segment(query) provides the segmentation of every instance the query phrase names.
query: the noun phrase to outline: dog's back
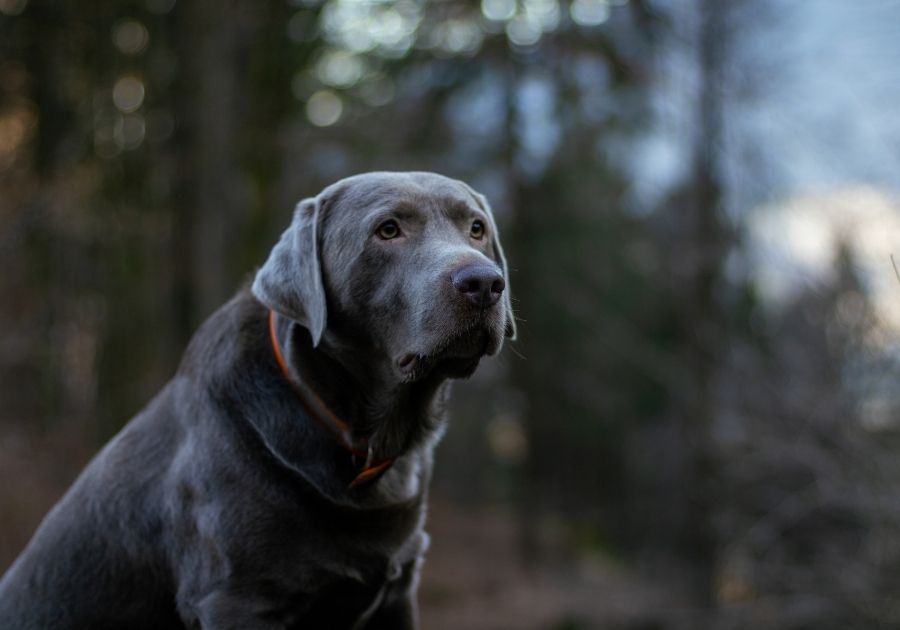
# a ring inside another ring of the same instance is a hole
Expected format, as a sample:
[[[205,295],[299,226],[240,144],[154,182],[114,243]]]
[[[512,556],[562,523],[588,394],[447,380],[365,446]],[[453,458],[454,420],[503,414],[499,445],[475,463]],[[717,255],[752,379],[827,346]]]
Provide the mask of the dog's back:
[[[23,553],[0,581],[0,628],[7,630],[161,629],[185,627],[184,621],[201,623],[203,627],[241,627],[234,603],[268,609],[289,628],[301,620],[316,627],[348,627],[383,595],[384,586],[400,564],[414,563],[422,548],[423,493],[419,490],[404,500],[360,510],[334,502],[316,478],[328,479],[335,471],[318,469],[310,457],[310,468],[293,475],[265,446],[249,418],[269,417],[303,427],[303,414],[291,406],[295,396],[284,383],[272,389],[264,375],[276,369],[265,340],[265,309],[245,290],[206,321],[192,340],[178,374],[93,460],[58,505],[48,514]],[[258,585],[272,583],[270,594],[254,595],[251,601],[233,597],[243,583]]]
[[[166,389],[98,454],[61,501],[48,514],[27,547],[0,582],[0,627],[7,629],[181,628],[172,599],[172,579],[163,551],[161,481],[167,458],[171,458],[176,433],[172,429],[170,390]]]
[[[430,173],[374,173],[344,179],[298,205],[291,223],[256,276],[251,293],[245,290],[208,319],[194,337],[175,378],[98,456],[40,528],[29,546],[0,584],[0,629],[93,628],[326,628],[410,630],[417,627],[415,590],[427,540],[423,528],[433,449],[443,431],[448,379],[469,377],[484,356],[495,354],[515,332],[505,261],[487,201],[463,183]]]

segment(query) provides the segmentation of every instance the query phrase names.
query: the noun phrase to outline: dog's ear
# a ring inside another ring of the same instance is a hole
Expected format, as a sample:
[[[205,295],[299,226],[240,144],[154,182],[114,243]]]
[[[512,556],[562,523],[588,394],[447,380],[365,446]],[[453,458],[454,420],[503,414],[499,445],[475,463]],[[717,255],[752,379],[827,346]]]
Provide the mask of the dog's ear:
[[[320,203],[318,198],[309,198],[300,202],[295,209],[292,222],[273,249],[264,265],[257,273],[251,289],[255,297],[271,310],[296,321],[308,329],[314,346],[318,345],[324,330],[327,316],[325,295],[320,264],[318,233]]]
[[[467,186],[488,216],[492,238],[492,246],[495,258],[500,267],[504,277],[506,288],[503,294],[503,299],[506,313],[505,336],[512,340],[516,340],[517,330],[514,313],[511,302],[511,294],[508,269],[504,253],[499,238],[499,233],[494,219],[492,210],[485,196],[475,191]]]

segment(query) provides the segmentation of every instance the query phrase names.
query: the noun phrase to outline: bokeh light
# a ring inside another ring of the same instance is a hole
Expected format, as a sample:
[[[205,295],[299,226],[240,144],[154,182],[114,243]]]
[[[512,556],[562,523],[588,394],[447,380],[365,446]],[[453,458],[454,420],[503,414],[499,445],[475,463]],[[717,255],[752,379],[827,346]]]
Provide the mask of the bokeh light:
[[[347,88],[352,86],[360,80],[366,71],[366,64],[363,58],[353,53],[339,50],[332,50],[325,53],[318,62],[316,72],[318,78],[324,84],[340,88]]]
[[[170,375],[191,331],[261,260],[286,225],[293,202],[352,172],[425,168],[460,178],[488,197],[503,236],[521,335],[453,393],[450,427],[437,460],[430,525],[442,528],[423,575],[423,622],[428,629],[772,627],[785,620],[821,630],[900,625],[889,578],[900,564],[897,550],[900,417],[900,286],[890,256],[900,262],[900,119],[890,105],[900,101],[896,64],[900,3],[678,2],[609,0],[294,0],[221,6],[221,16],[171,0],[139,0],[106,10],[89,3],[0,0],[4,55],[0,64],[0,286],[9,308],[0,310],[0,474],[31,483],[8,484],[0,514],[32,514],[0,526],[0,561],[8,561],[83,462]],[[103,305],[95,317],[77,306],[87,299]],[[39,446],[19,458],[22,435]],[[466,529],[457,525],[484,507]]]
[[[149,34],[145,26],[138,21],[131,19],[127,19],[120,22],[114,26],[112,36],[113,42],[117,49],[124,54],[129,55],[135,55],[139,54],[145,50],[149,43]]]
[[[307,118],[314,126],[325,127],[333,125],[338,122],[343,112],[343,102],[340,96],[331,90],[326,89],[317,91],[311,96],[307,102],[306,109]]]
[[[542,34],[542,30],[537,22],[531,19],[526,14],[519,14],[509,21],[506,27],[506,34],[512,44],[521,47],[527,47],[535,45],[540,39]]]
[[[361,99],[367,104],[374,107],[378,107],[386,105],[392,101],[396,92],[396,88],[392,79],[380,73],[372,73],[365,77],[358,85],[358,93]]]
[[[113,101],[116,107],[123,113],[130,113],[139,109],[143,102],[145,94],[145,90],[143,82],[138,78],[131,76],[126,76],[119,79],[116,83],[113,90]]]
[[[529,20],[539,25],[544,32],[549,32],[555,30],[559,25],[561,12],[558,0],[524,0],[524,7],[525,15],[528,16]]]
[[[0,13],[10,16],[14,16],[19,15],[24,12],[28,4],[28,0],[0,0]]]
[[[498,21],[505,21],[510,19],[515,15],[516,9],[516,0],[482,0],[481,7],[482,14],[489,20]]]
[[[504,414],[491,419],[486,428],[488,443],[494,455],[503,462],[509,464],[517,464],[523,461],[527,454],[528,445],[527,438],[524,428],[519,420],[511,414]]]
[[[484,33],[477,22],[473,19],[465,18],[454,18],[442,22],[434,27],[429,33],[424,46],[444,55],[453,56],[471,56],[478,52],[484,39]]]
[[[320,20],[320,25],[326,39],[334,45],[359,53],[372,51],[383,57],[396,58],[404,56],[411,48],[415,40],[415,35],[422,18],[422,7],[411,0],[399,0],[395,2],[358,2],[351,0],[333,0],[323,7]]]
[[[20,107],[11,110],[0,117],[0,169],[10,166],[15,159],[21,148],[31,133],[37,120],[37,116],[30,108]]]
[[[573,0],[570,9],[570,14],[574,22],[581,26],[597,26],[607,21],[610,15],[610,8],[609,3],[605,0]]]
[[[146,126],[145,119],[140,114],[128,114],[118,117],[114,129],[113,137],[118,147],[126,151],[137,149],[143,142],[145,136]]]
[[[175,119],[171,112],[164,109],[156,109],[149,112],[146,117],[146,136],[149,141],[159,143],[164,142],[171,137],[175,129]]]

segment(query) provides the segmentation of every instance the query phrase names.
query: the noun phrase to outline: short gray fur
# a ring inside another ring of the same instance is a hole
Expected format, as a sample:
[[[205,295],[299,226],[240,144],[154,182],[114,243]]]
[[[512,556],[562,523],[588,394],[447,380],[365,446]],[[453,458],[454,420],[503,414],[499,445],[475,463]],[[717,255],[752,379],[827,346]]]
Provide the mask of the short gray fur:
[[[205,628],[404,629],[418,627],[415,592],[428,537],[423,530],[433,448],[443,431],[448,379],[470,376],[482,355],[495,353],[516,331],[507,288],[489,308],[473,308],[452,284],[450,274],[465,264],[492,265],[506,277],[506,266],[488,203],[463,183],[430,173],[372,173],[344,179],[298,205],[292,221],[248,290],[241,291],[202,325],[192,340],[174,378],[91,462],[68,492],[46,517],[27,547],[0,581],[0,628],[8,630]],[[349,489],[358,468],[330,433],[309,416],[275,361],[267,329],[267,310],[279,312],[279,333],[293,378],[303,379],[358,436],[368,438],[376,457],[397,457],[393,466],[376,482]],[[378,236],[377,226],[388,218],[397,221],[403,236],[386,241]],[[473,238],[470,224],[478,218],[486,225],[484,238]]]

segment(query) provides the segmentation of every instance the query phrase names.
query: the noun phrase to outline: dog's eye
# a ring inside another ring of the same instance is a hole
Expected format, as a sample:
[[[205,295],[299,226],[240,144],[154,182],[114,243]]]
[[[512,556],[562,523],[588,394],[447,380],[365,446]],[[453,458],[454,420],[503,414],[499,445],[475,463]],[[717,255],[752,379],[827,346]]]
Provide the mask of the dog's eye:
[[[470,230],[470,235],[474,238],[480,240],[483,236],[485,231],[483,222],[480,220],[475,220],[472,224]]]
[[[388,220],[379,225],[375,233],[381,238],[385,240],[390,240],[396,238],[401,234],[399,226],[395,220]]]

